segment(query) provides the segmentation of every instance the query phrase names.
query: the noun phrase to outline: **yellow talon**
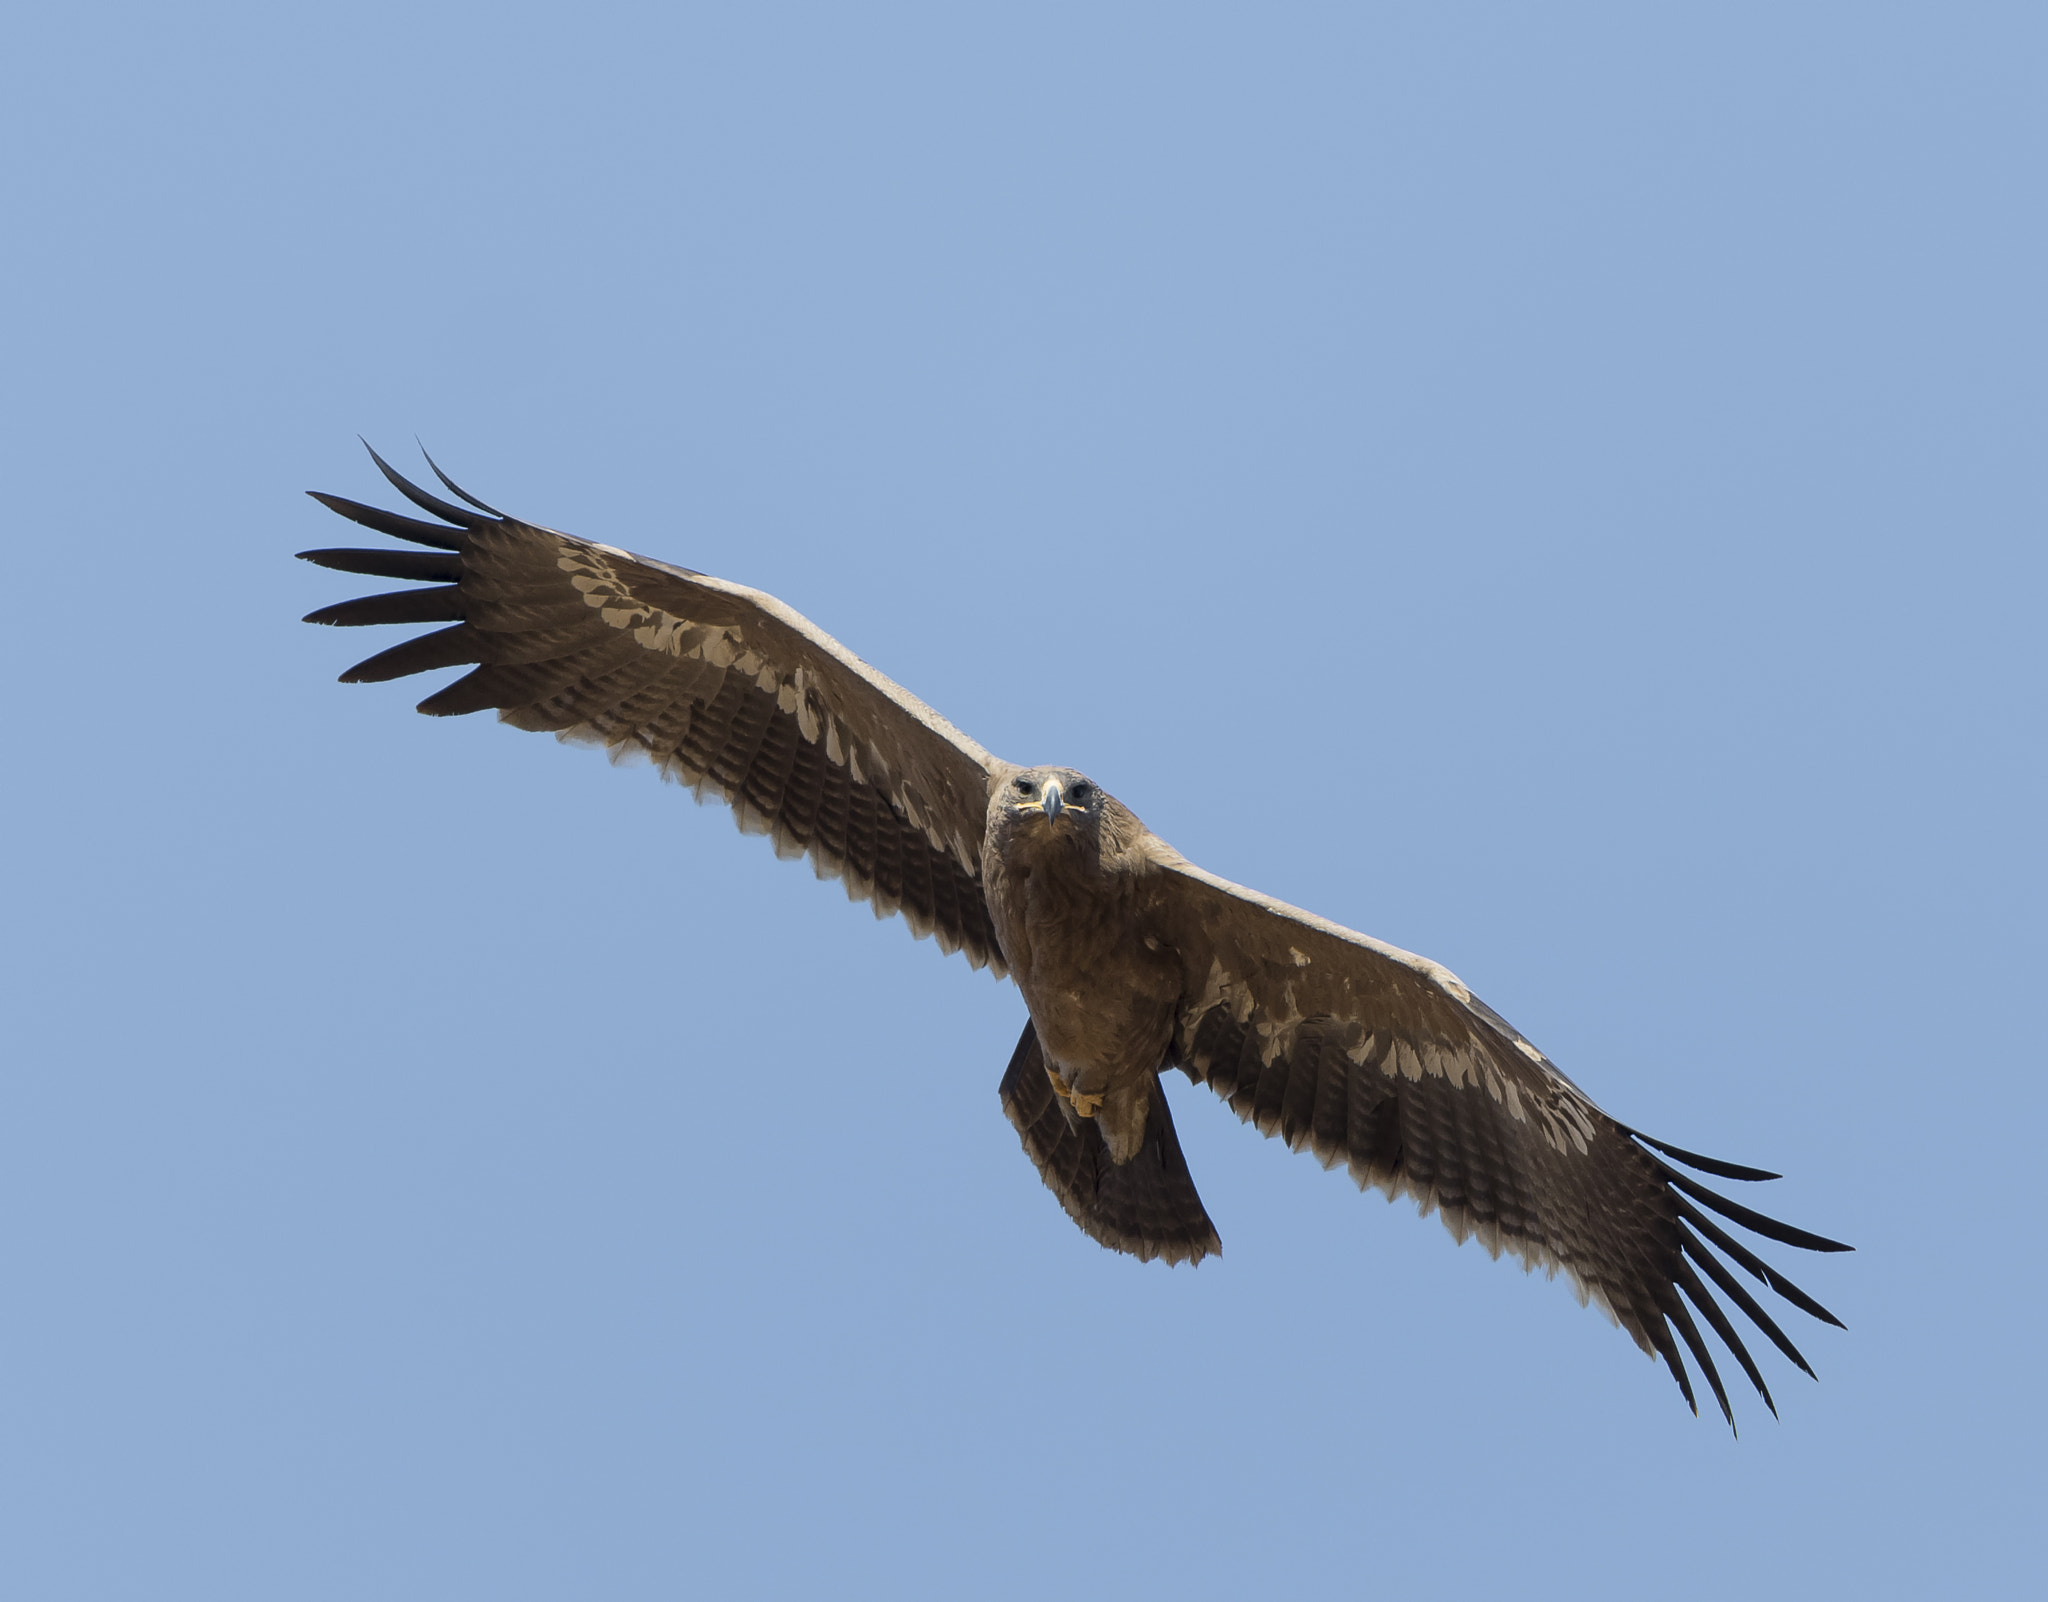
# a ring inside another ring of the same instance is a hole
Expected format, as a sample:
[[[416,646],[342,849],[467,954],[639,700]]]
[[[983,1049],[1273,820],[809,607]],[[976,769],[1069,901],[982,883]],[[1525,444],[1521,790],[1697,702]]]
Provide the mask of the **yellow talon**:
[[[1082,1117],[1095,1117],[1105,1098],[1104,1094],[1082,1093],[1074,1090],[1056,1070],[1048,1067],[1046,1071],[1055,1091],[1072,1106],[1075,1112]]]

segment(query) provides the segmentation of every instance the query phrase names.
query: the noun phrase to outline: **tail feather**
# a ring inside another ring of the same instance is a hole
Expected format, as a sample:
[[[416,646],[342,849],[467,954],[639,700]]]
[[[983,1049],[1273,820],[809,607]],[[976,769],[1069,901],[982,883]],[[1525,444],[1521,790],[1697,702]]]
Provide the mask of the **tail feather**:
[[[1153,1079],[1143,1143],[1128,1163],[1114,1164],[1096,1119],[1072,1117],[1053,1089],[1035,1028],[1028,1022],[1000,1086],[1003,1107],[1045,1182],[1077,1225],[1100,1244],[1147,1261],[1196,1262],[1221,1250],[1220,1239],[1199,1198],[1175,1132],[1163,1088]]]

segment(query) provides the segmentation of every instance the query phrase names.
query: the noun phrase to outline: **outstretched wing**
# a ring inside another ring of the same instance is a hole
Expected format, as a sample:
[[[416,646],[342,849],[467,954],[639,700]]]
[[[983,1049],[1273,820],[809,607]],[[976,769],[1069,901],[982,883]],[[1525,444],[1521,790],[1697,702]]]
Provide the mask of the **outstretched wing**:
[[[1028,1020],[1000,1087],[1002,1105],[1044,1181],[1076,1224],[1098,1243],[1148,1261],[1195,1262],[1222,1249],[1219,1238],[1201,1202],[1177,1138],[1166,1097],[1155,1080],[1149,1100],[1144,1138],[1138,1151],[1126,1164],[1115,1164],[1096,1120],[1077,1117],[1053,1089],[1035,1026]]]
[[[1664,1159],[1736,1180],[1766,1180],[1777,1176],[1692,1155],[1639,1135],[1602,1112],[1545,1057],[1443,967],[1232,884],[1172,857],[1154,879],[1145,923],[1149,936],[1179,953],[1186,979],[1170,1060],[1221,1094],[1245,1120],[1392,1196],[1412,1195],[1425,1213],[1435,1208],[1458,1240],[1475,1234],[1486,1248],[1571,1277],[1581,1294],[1605,1308],[1647,1353],[1662,1357],[1694,1411],[1698,1408],[1673,1330],[1694,1355],[1732,1425],[1727,1395],[1687,1303],[1715,1330],[1774,1413],[1768,1388],[1735,1326],[1700,1277],[1710,1280],[1792,1361],[1811,1375],[1807,1361],[1710,1246],[1807,1313],[1835,1325],[1840,1321],[1710,1219],[1702,1207],[1779,1242],[1823,1252],[1850,1248],[1763,1217],[1709,1190]]]
[[[447,716],[493,708],[509,724],[649,756],[664,773],[729,803],[742,830],[770,834],[780,856],[805,855],[883,917],[900,910],[915,930],[1001,974],[1004,970],[981,885],[980,854],[990,778],[1007,766],[789,607],[761,592],[521,522],[473,500],[442,476],[461,506],[410,484],[371,452],[387,479],[414,504],[444,521],[429,522],[316,492],[322,504],[361,525],[429,549],[326,549],[299,553],[322,567],[427,584],[314,611],[306,621],[336,625],[445,623],[451,626],[411,638],[348,669],[343,682],[374,682],[465,664],[474,670],[419,703],[420,712]]]

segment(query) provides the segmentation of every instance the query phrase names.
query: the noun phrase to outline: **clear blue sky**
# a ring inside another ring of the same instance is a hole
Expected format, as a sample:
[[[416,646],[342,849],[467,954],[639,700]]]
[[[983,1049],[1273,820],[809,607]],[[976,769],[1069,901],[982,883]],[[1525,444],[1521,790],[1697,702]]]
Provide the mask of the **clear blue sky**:
[[[190,5],[24,10],[0,55],[0,437],[11,570],[0,1088],[0,1541],[11,1595],[57,1598],[1261,1595],[2015,1596],[2040,1558],[2043,1279],[2034,1242],[2043,1116],[2043,537],[2048,528],[2048,16],[2037,6],[781,6]],[[416,686],[337,687],[363,641],[294,620],[359,588],[289,559],[348,531],[299,492],[380,493],[355,433],[400,456],[416,433],[471,489],[527,517],[773,590],[1006,757],[1084,767],[1202,865],[1448,963],[1620,1118],[1688,1147],[1785,1171],[1770,1208],[1862,1249],[1795,1265],[1850,1329],[1798,1328],[1819,1385],[1768,1355],[1782,1423],[1749,1401],[1734,1441],[1594,1312],[1257,1135],[1185,1084],[1174,1105],[1226,1255],[1194,1272],[1136,1265],[1084,1240],[1037,1182],[995,1098],[1022,1002],[650,777],[482,720],[415,718]]]

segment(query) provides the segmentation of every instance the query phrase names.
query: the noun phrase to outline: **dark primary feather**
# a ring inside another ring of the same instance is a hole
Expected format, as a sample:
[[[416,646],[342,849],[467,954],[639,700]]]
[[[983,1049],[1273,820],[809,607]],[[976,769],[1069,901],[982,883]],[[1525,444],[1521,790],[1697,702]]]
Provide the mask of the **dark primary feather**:
[[[1677,1216],[1701,1236],[1719,1248],[1754,1277],[1811,1316],[1839,1328],[1845,1327],[1840,1319],[1695,1208],[1680,1195],[1670,1198]],[[1792,1355],[1804,1366],[1804,1360]],[[1853,1248],[1835,1247],[1839,1251]]]
[[[365,448],[386,480],[416,506],[462,528],[475,529],[485,521],[476,512],[437,497],[406,479],[381,458],[365,441]]]
[[[1757,1233],[1785,1244],[1821,1252],[1841,1252],[1851,1250],[1849,1246],[1785,1224],[1762,1215],[1714,1192],[1664,1163],[1653,1159],[1656,1167],[1673,1185],[1730,1219]]]
[[[462,565],[459,555],[442,555],[425,552],[391,550],[387,549],[318,549],[298,553],[299,558],[329,569],[372,576],[436,583],[458,583],[462,575]]]
[[[1748,1182],[1761,1182],[1779,1179],[1783,1176],[1773,1172],[1705,1157],[1644,1135],[1638,1131],[1620,1126],[1635,1139],[1692,1168],[1721,1177]]]
[[[1673,1277],[1678,1286],[1708,1320],[1725,1346],[1735,1355],[1759,1395],[1775,1416],[1775,1403],[1759,1370],[1724,1311],[1700,1283],[1697,1275],[1690,1265],[1681,1260],[1674,1266]],[[1724,1394],[1722,1401],[1724,1413],[1728,1413],[1731,1426],[1733,1420]]]
[[[322,608],[306,615],[304,622],[340,626],[356,626],[458,621],[467,616],[459,585],[447,585],[368,596]]]
[[[478,662],[485,643],[477,631],[462,625],[409,639],[352,666],[339,677],[342,683],[383,682],[417,673]]]
[[[1697,1264],[1752,1322],[1756,1324],[1787,1358],[1811,1377],[1815,1377],[1806,1360],[1766,1311],[1719,1260],[1703,1249],[1695,1236],[1681,1224],[1679,1234],[1683,1253]]]
[[[322,492],[309,491],[311,498],[346,518],[377,531],[418,544],[453,552],[462,551],[461,531],[425,522],[421,520]]]
[[[421,454],[444,487],[470,506],[492,517],[503,518],[506,514],[465,491],[451,479],[421,445]]]

